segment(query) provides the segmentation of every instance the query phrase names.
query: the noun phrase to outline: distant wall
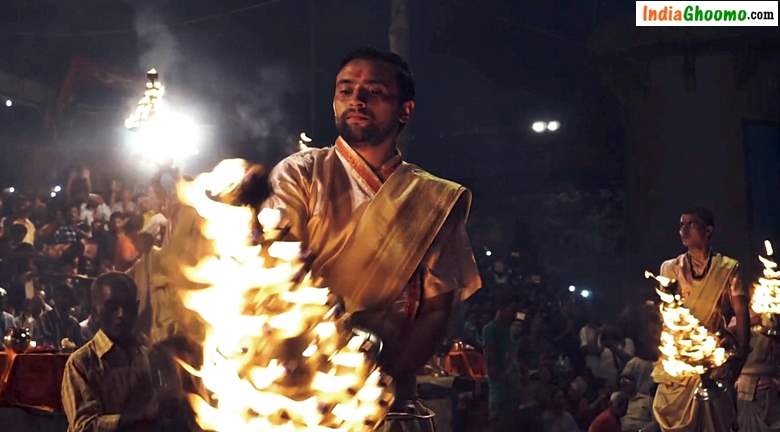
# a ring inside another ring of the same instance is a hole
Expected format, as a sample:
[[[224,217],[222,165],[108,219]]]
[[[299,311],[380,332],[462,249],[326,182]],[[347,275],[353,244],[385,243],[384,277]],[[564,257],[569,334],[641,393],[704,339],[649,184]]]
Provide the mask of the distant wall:
[[[639,67],[632,70],[610,69],[605,78],[614,81],[613,88],[622,100],[628,133],[626,194],[629,238],[635,243],[633,265],[638,272],[642,267],[657,268],[660,261],[681,251],[677,230],[679,211],[696,204],[711,207],[716,215],[716,248],[742,260],[755,260],[749,241],[749,215],[743,139],[743,122],[750,120],[777,122],[780,117],[778,107],[780,69],[777,55],[768,58],[765,51],[752,65],[745,65],[734,49],[694,55],[693,66],[686,75],[683,55],[660,55],[641,60]],[[633,75],[632,83],[626,85],[626,73]]]

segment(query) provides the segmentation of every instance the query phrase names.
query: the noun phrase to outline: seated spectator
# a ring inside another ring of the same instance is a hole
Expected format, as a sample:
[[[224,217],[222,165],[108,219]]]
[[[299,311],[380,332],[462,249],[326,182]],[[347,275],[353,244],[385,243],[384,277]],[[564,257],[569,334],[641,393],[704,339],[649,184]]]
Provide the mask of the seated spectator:
[[[90,341],[71,355],[66,364],[62,384],[62,400],[70,431],[77,432],[99,430],[155,430],[159,411],[159,403],[154,391],[148,350],[136,340],[132,331],[137,315],[137,299],[136,286],[128,275],[118,273],[107,273],[99,277],[92,286],[91,293],[101,327]]]
[[[579,432],[580,430],[575,420],[567,410],[566,394],[563,389],[556,389],[548,406],[543,413],[541,419],[541,430],[549,432]]]
[[[0,287],[0,336],[4,336],[7,330],[11,329],[16,327],[16,321],[13,315],[6,310],[7,306],[7,299],[8,295],[6,290]]]
[[[92,214],[92,219],[87,223],[90,225],[95,221],[108,222],[112,212],[109,206],[105,202],[102,196],[98,194],[90,194],[87,202],[87,206]]]
[[[164,239],[168,223],[167,219],[163,214],[161,205],[157,199],[149,197],[145,197],[140,201],[143,218],[143,225],[140,231],[142,232],[151,234],[154,239],[156,244],[160,244]]]
[[[485,357],[487,368],[489,387],[488,399],[490,420],[494,430],[498,431],[505,430],[511,421],[516,399],[511,376],[509,375],[513,354],[516,350],[510,335],[510,328],[517,309],[514,303],[503,302],[497,312],[494,320],[483,327],[483,338],[485,346]]]
[[[120,218],[115,220],[116,234],[116,245],[114,255],[114,262],[113,266],[114,270],[124,272],[131,268],[140,255],[135,243],[135,237],[138,231],[138,223],[140,218],[131,217],[129,218]]]
[[[646,359],[637,356],[631,359],[624,368],[621,374],[622,376],[626,376],[632,379],[636,385],[637,392],[645,395],[654,396],[656,384],[651,376],[653,368],[653,363]]]
[[[112,212],[129,213],[133,213],[137,211],[137,206],[133,199],[133,193],[131,189],[127,188],[122,188],[121,184],[115,180],[112,182],[111,199],[111,208]]]
[[[628,397],[628,404],[626,412],[621,420],[622,427],[622,431],[627,432],[635,432],[641,430],[647,430],[655,425],[652,408],[653,400],[651,396],[637,392],[637,385],[631,377],[627,376],[621,376],[620,381],[620,391]]]
[[[28,198],[23,195],[19,195],[13,200],[12,207],[12,214],[8,217],[4,217],[0,225],[2,225],[4,232],[13,224],[20,224],[26,228],[26,232],[25,236],[21,241],[30,245],[35,245],[36,231],[35,225],[30,219],[32,208],[32,204]]]
[[[570,382],[567,392],[567,410],[573,417],[581,429],[586,428],[593,418],[589,404],[584,396],[587,389],[587,384],[580,376]]]
[[[127,219],[122,212],[114,212],[110,217],[106,230],[99,235],[94,237],[97,247],[98,254],[96,258],[99,269],[104,269],[99,273],[101,274],[107,271],[113,270],[119,230],[118,225],[126,225]]]
[[[80,225],[81,221],[80,214],[80,210],[78,205],[70,205],[65,216],[66,220],[64,222],[54,233],[54,242],[57,244],[75,244],[80,242],[86,235],[84,231]]]
[[[37,227],[43,226],[47,222],[49,211],[47,204],[49,197],[49,193],[45,192],[41,192],[36,195],[35,200],[32,205],[31,213],[30,218],[34,225]],[[36,243],[38,240],[36,236]]]
[[[40,316],[45,309],[45,304],[41,297],[36,295],[31,299],[27,300],[24,308],[16,319],[16,326],[19,328],[25,328],[29,330],[32,340],[42,340],[42,332],[40,320]]]
[[[602,326],[595,313],[591,312],[588,320],[584,326],[579,330],[580,345],[585,361],[585,366],[591,370],[595,376],[596,371],[599,367],[602,348],[599,342],[599,336]]]
[[[9,296],[8,303],[11,307],[20,308],[22,299],[19,297],[17,280],[20,273],[27,270],[23,264],[27,262],[35,252],[31,245],[23,243],[27,230],[22,224],[12,224],[6,231],[6,235],[0,237],[0,284],[9,288]]]
[[[605,326],[601,333],[600,343],[601,351],[600,351],[598,367],[593,372],[596,377],[604,380],[607,385],[613,390],[617,388],[617,379],[620,372],[633,355],[629,356],[626,349],[625,343],[625,339],[617,328]],[[633,353],[633,342],[628,350]]]
[[[621,432],[621,427],[620,418],[625,415],[628,405],[628,398],[621,392],[614,392],[610,397],[610,406],[597,416],[588,429],[588,432]]]
[[[44,343],[58,348],[67,347],[72,345],[81,346],[84,342],[81,337],[81,331],[78,320],[70,314],[70,308],[76,304],[72,288],[66,284],[55,285],[52,295],[54,306],[52,310],[45,312],[41,315],[41,322],[42,338]]]

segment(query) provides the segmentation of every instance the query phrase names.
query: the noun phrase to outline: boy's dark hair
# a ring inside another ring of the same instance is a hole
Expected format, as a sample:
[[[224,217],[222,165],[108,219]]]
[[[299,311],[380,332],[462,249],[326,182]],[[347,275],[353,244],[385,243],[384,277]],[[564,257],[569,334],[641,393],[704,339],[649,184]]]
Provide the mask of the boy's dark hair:
[[[407,62],[400,56],[392,52],[382,51],[372,47],[359,47],[348,53],[340,62],[339,70],[343,69],[348,63],[356,59],[378,61],[384,62],[394,67],[399,88],[399,98],[401,103],[415,99],[415,85],[413,77]]]
[[[715,221],[713,212],[708,208],[701,206],[696,206],[686,210],[681,213],[683,214],[687,214],[696,216],[706,226],[715,226]]]

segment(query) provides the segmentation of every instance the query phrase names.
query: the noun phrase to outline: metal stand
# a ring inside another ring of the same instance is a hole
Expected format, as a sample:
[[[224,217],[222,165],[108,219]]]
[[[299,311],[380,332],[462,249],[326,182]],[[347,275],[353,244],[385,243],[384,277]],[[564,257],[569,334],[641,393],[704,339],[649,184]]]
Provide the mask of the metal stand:
[[[723,396],[727,391],[726,387],[722,382],[714,380],[706,374],[700,377],[701,381],[695,392],[696,399],[700,401],[709,401]]]
[[[697,422],[702,430],[710,432],[729,432],[735,430],[736,412],[734,404],[726,386],[722,382],[711,379],[708,374],[701,375],[701,381],[695,392],[695,402],[698,406]]]

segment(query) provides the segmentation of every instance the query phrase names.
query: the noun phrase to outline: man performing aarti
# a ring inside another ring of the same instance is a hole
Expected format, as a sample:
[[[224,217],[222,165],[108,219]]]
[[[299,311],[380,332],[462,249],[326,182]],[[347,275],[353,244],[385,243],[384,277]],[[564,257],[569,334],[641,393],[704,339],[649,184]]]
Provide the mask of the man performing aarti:
[[[481,283],[465,227],[470,205],[470,192],[458,184],[437,178],[414,165],[404,162],[396,144],[399,134],[412,117],[415,106],[414,82],[406,62],[398,55],[369,48],[354,50],[343,60],[336,78],[333,105],[335,121],[339,135],[332,147],[304,150],[285,159],[271,172],[270,181],[274,193],[264,206],[280,209],[289,225],[290,233],[311,254],[313,278],[342,297],[355,325],[366,328],[379,335],[384,344],[380,365],[394,380],[396,399],[395,410],[415,411],[415,372],[427,361],[442,338],[453,305],[479,289]]]
[[[777,350],[777,341],[759,332],[753,332],[750,341],[751,349],[746,362],[736,383],[737,391],[737,407],[739,432],[775,432],[780,431],[780,377]],[[751,316],[751,323],[760,324],[760,315]]]
[[[752,331],[750,343],[751,350],[737,382],[737,405],[739,430],[750,432],[780,432],[780,359],[777,332],[778,323],[777,310],[778,300],[777,296],[780,279],[777,263],[771,260],[773,253],[771,243],[766,241],[767,258],[761,257],[764,268],[757,282],[752,286],[751,299],[751,327]]]
[[[683,245],[687,248],[687,252],[662,263],[660,272],[661,276],[676,280],[685,303],[695,317],[711,332],[719,332],[731,340],[735,350],[728,363],[722,367],[712,371],[713,378],[724,380],[727,385],[732,385],[748,355],[750,335],[747,295],[740,280],[739,263],[735,260],[712,250],[711,243],[714,230],[714,218],[712,212],[706,208],[696,207],[681,214],[679,233]],[[675,378],[668,375],[658,363],[653,372],[653,379],[659,384],[653,405],[656,420],[663,431],[672,432],[705,431],[709,432],[730,431],[735,420],[733,402],[729,394],[721,394],[717,401],[706,404],[696,398],[696,391],[701,381],[698,377]],[[728,333],[727,324],[734,317],[736,322],[733,333]]]

